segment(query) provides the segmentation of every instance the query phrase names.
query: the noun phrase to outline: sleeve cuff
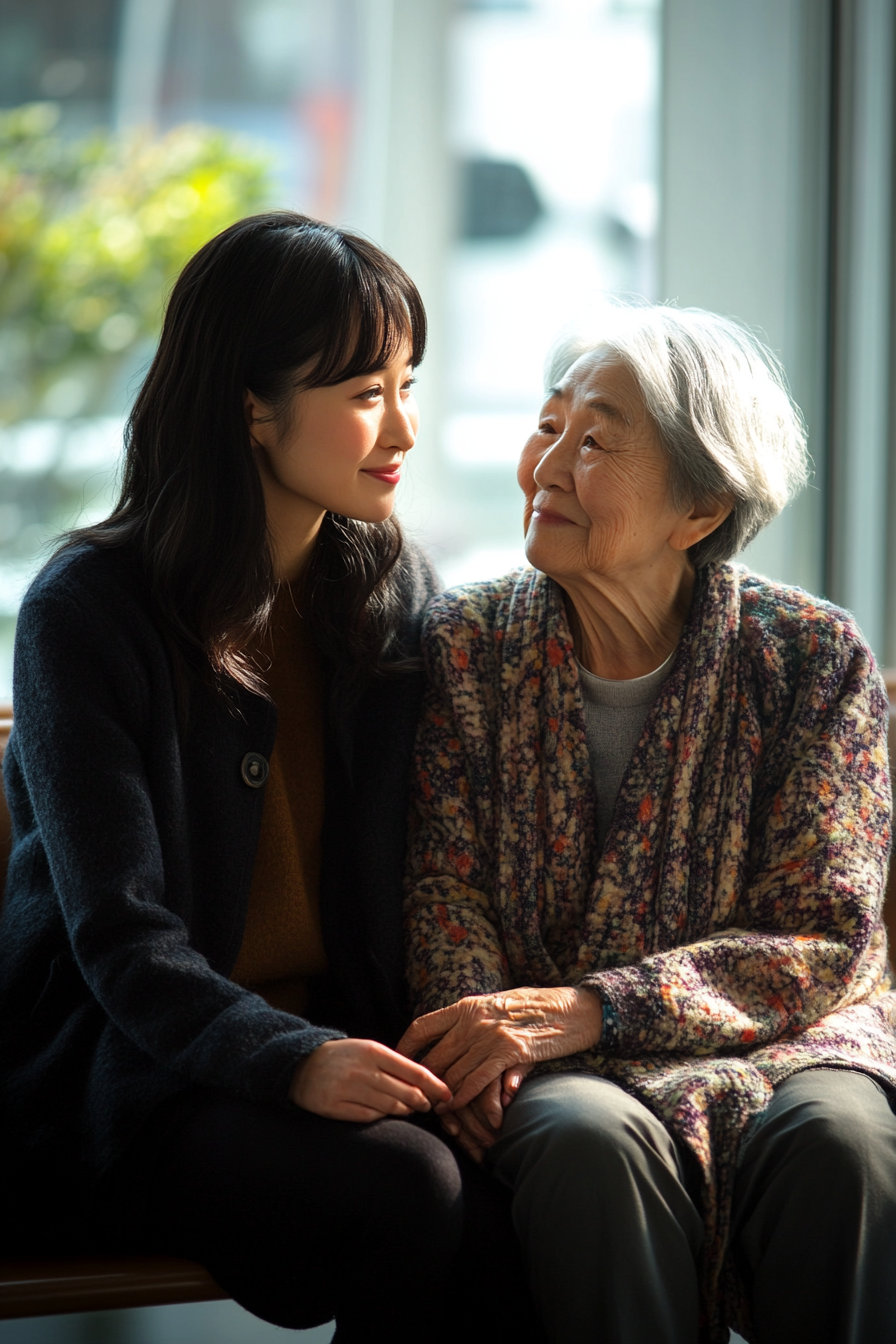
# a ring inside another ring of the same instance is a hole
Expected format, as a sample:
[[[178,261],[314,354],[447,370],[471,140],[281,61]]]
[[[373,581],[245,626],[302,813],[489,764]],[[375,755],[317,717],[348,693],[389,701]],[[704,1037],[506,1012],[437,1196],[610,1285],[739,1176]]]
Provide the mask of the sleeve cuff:
[[[614,1053],[618,1050],[620,1034],[620,1022],[618,1013],[614,1005],[606,996],[602,995],[603,1014],[601,1043],[599,1048],[606,1053]]]

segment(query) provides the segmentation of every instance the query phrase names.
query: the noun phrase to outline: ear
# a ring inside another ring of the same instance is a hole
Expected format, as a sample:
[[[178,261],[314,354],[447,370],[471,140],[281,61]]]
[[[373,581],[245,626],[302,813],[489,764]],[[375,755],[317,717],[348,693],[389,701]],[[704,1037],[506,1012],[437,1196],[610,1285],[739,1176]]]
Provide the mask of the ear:
[[[269,447],[268,439],[271,425],[270,408],[248,389],[243,392],[243,404],[244,416],[254,446]]]
[[[679,551],[687,551],[719,527],[730,514],[734,506],[734,501],[729,496],[720,500],[708,501],[694,505],[677,523],[669,538],[669,543],[672,548]]]

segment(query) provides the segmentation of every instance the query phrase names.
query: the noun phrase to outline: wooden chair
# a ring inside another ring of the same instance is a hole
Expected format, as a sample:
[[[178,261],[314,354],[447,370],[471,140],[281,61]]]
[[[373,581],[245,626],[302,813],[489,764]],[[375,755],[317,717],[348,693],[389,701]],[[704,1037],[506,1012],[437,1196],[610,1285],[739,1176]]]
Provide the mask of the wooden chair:
[[[171,1257],[154,1256],[134,1257],[81,1257],[0,1259],[0,1319],[205,1301],[228,1297],[200,1265]],[[11,823],[0,778],[0,893],[4,885],[11,843]],[[0,704],[0,761],[12,726],[12,707]]]
[[[228,1297],[199,1264],[169,1257],[147,1256],[143,1257],[78,1257],[47,1259],[0,1259],[0,1319],[214,1300]],[[11,841],[11,825],[0,778],[0,892],[4,885]],[[889,873],[885,914],[891,948],[896,949],[896,862]],[[889,745],[891,765],[896,763],[896,670],[885,674],[890,701]],[[0,761],[12,726],[12,706],[0,706]]]

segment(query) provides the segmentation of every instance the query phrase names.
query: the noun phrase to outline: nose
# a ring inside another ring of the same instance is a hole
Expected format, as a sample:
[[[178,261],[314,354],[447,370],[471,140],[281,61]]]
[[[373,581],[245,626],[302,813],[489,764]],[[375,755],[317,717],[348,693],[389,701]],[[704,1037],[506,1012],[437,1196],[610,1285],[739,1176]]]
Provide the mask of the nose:
[[[413,397],[406,400],[398,397],[387,403],[386,413],[382,422],[380,436],[381,446],[403,452],[408,452],[415,446],[418,418]]]
[[[564,430],[553,441],[536,463],[533,474],[536,485],[541,489],[546,490],[556,489],[569,493],[573,488],[573,478],[570,449],[572,441],[568,431]]]

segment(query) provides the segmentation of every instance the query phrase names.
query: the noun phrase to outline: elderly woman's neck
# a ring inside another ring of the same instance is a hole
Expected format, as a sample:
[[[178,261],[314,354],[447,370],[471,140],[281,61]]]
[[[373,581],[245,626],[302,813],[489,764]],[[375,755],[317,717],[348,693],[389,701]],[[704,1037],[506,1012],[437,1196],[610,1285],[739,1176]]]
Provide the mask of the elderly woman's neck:
[[[558,578],[565,595],[565,604],[578,659],[586,669],[599,676],[615,680],[627,680],[646,675],[658,668],[669,656],[678,642],[690,607],[695,577],[692,564],[682,555],[682,565],[644,577],[638,582],[618,582],[590,572]]]

